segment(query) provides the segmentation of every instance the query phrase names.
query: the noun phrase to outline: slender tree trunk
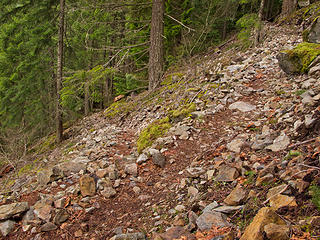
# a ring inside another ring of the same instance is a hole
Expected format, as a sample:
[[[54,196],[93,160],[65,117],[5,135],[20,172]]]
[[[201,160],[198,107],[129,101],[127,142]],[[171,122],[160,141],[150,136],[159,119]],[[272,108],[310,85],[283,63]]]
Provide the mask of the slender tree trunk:
[[[86,117],[88,115],[90,110],[89,103],[89,83],[87,78],[85,78],[84,81],[85,81],[84,84],[84,98],[85,96],[84,103],[84,109],[85,113],[84,113]]]
[[[56,110],[56,139],[59,144],[63,139],[63,133],[62,114],[62,107],[60,103],[60,92],[62,88],[63,72],[63,65],[64,45],[63,47],[64,41],[64,14],[65,0],[60,0],[60,12],[59,33],[58,49],[57,70],[57,89]]]
[[[282,10],[281,15],[283,16],[287,16],[291,14],[291,13],[295,11],[297,4],[297,0],[283,0],[282,6]]]
[[[259,20],[261,23],[261,25],[256,29],[255,40],[255,46],[257,46],[261,40],[261,34],[263,30],[263,26],[264,12],[265,7],[266,3],[266,0],[261,0],[260,7],[258,15]]]
[[[150,38],[149,61],[149,67],[148,71],[149,77],[149,90],[153,90],[159,85],[163,72],[164,59],[163,48],[163,41],[164,25],[163,21],[164,15],[164,0],[153,0],[152,9],[151,31]]]

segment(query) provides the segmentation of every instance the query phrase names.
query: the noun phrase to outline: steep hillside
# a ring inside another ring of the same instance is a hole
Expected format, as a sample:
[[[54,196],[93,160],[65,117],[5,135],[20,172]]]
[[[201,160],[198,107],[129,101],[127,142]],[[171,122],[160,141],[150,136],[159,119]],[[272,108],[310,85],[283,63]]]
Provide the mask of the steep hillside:
[[[8,182],[13,175],[3,173],[3,183],[7,183],[6,193],[2,193],[2,205],[0,209],[0,229],[7,239],[214,239],[317,239],[320,234],[320,211],[319,116],[320,86],[318,80],[308,75],[287,75],[279,67],[276,57],[281,50],[291,48],[302,41],[301,30],[291,26],[276,26],[268,23],[265,27],[265,40],[259,47],[243,52],[236,50],[231,43],[212,50],[192,60],[190,64],[169,71],[164,78],[162,85],[156,92],[147,92],[118,101],[103,112],[97,113],[80,121],[66,132],[68,138],[62,146],[53,147],[50,138],[35,149],[37,158],[21,171],[15,181]],[[43,152],[51,146],[53,150],[47,154]]]

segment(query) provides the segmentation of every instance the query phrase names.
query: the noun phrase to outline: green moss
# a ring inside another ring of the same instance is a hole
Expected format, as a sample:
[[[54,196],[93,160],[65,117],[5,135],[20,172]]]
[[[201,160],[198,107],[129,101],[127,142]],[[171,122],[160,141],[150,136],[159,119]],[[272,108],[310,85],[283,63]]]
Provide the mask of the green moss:
[[[140,153],[147,147],[151,146],[154,141],[158,138],[166,134],[169,129],[171,126],[169,117],[167,117],[162,119],[152,122],[147,128],[143,129],[139,136],[137,143],[137,148],[139,153]]]
[[[33,168],[33,164],[28,164],[26,165],[19,170],[18,173],[18,177],[23,175],[24,174],[29,173]]]
[[[314,204],[318,209],[320,212],[320,187],[316,185],[312,185],[310,188],[312,199],[312,201]]]
[[[138,103],[131,103],[124,101],[126,100],[122,100],[117,102],[116,102],[112,104],[106,109],[104,113],[106,117],[113,118],[119,115],[120,114],[124,114],[129,112],[132,111],[137,104]]]
[[[175,73],[169,74],[161,83],[162,86],[165,86],[163,85],[167,86],[172,84],[178,80],[181,80],[184,75],[185,74],[177,72]]]
[[[189,115],[190,113],[195,111],[196,109],[196,105],[194,103],[190,103],[190,104],[185,105],[176,110],[173,110],[169,112],[169,116],[171,120],[176,121],[180,121]]]
[[[292,61],[297,63],[297,65],[301,68],[297,70],[300,72],[303,73],[309,72],[308,71],[309,66],[314,59],[319,55],[320,55],[320,44],[303,42],[294,48],[295,49],[285,51],[289,56]]]

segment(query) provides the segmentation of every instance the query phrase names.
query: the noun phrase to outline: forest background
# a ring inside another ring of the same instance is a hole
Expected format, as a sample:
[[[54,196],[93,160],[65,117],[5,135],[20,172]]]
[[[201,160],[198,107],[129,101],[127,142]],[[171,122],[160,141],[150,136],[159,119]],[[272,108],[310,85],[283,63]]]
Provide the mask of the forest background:
[[[273,21],[278,18],[287,16],[298,6],[295,0],[180,0],[123,0],[119,1],[107,0],[44,0],[40,1],[30,0],[11,1],[3,0],[0,4],[0,84],[0,159],[20,159],[34,143],[38,139],[56,131],[56,137],[58,142],[63,140],[62,130],[76,120],[93,112],[106,108],[113,100],[114,96],[138,93],[147,89],[152,90],[160,84],[163,73],[171,68],[188,63],[192,57],[210,48],[214,51],[215,47],[237,37],[239,50],[248,48],[256,43],[257,37],[251,37],[261,30],[263,21]]]

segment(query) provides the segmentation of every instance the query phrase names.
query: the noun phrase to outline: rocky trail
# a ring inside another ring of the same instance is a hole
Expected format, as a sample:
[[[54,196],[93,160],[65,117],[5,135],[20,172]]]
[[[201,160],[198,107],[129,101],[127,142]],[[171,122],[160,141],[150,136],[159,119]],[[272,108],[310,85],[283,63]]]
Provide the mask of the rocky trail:
[[[192,67],[170,75],[172,81],[154,96],[140,95],[127,100],[134,108],[111,119],[105,116],[109,110],[85,118],[67,131],[69,143],[53,150],[33,175],[23,174],[13,184],[10,193],[2,195],[2,203],[0,207],[0,229],[5,239],[147,239],[239,239],[243,240],[258,239],[316,239],[320,237],[320,213],[310,192],[310,186],[320,183],[319,164],[320,142],[319,136],[320,112],[320,84],[316,76],[305,75],[289,76],[280,69],[276,56],[283,49],[289,49],[302,41],[297,28],[267,24],[265,28],[265,40],[259,47],[243,52],[237,52],[233,49],[218,50],[194,62]],[[136,144],[140,133],[155,119],[161,119],[168,114],[168,106],[183,113],[176,116],[166,134],[154,140],[150,146],[138,153]],[[187,111],[181,107],[181,102],[185,103]],[[142,105],[141,98],[148,99]]]

